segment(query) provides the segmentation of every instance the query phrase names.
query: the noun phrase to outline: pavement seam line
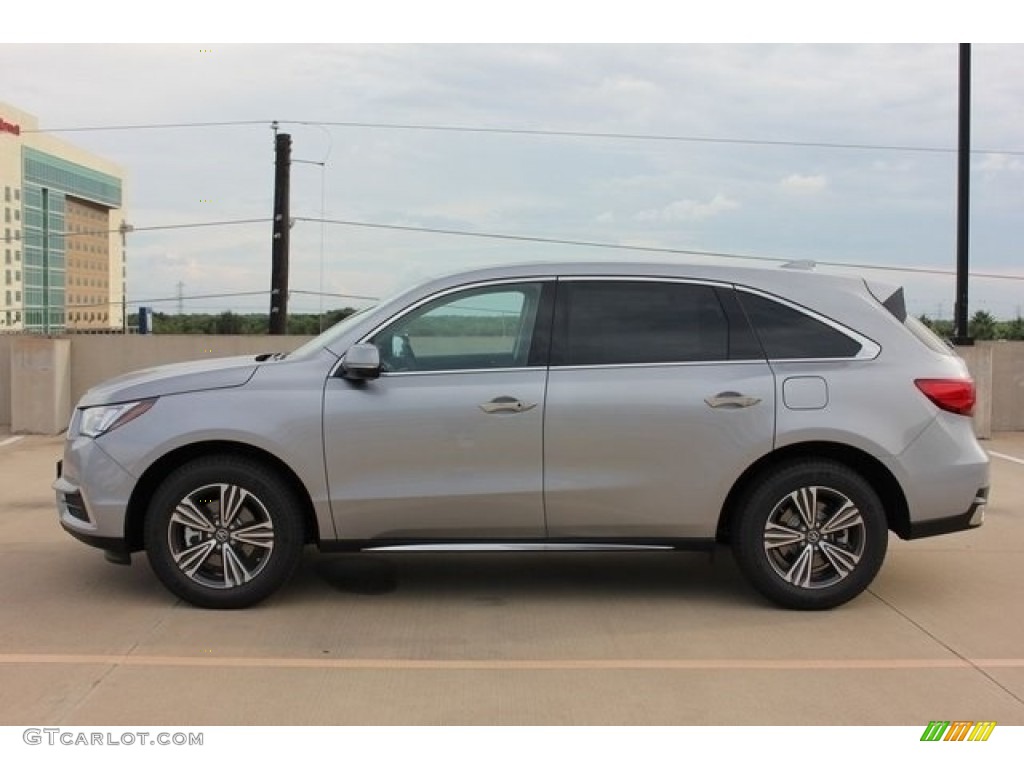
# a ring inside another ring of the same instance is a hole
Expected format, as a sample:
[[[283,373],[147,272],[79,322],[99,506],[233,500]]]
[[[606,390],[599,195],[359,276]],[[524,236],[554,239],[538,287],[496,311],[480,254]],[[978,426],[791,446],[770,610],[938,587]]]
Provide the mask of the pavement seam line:
[[[1019,458],[1014,456],[993,451],[987,451],[990,456],[1020,464],[1024,464],[1024,459]]]
[[[704,670],[771,671],[809,670],[850,671],[872,669],[934,670],[939,669],[1024,668],[1024,658],[992,659],[941,658],[937,659],[682,659],[451,659],[371,658],[324,659],[309,657],[204,657],[115,654],[9,654],[0,654],[0,664],[106,665],[112,667],[187,667],[329,669],[352,670],[389,670],[393,669],[438,671],[451,670],[507,671],[578,670],[634,671],[657,670],[700,671]]]
[[[966,665],[971,667],[995,685],[1020,704],[1024,706],[1024,700],[985,670],[981,666],[1003,666],[990,664],[986,665],[979,664],[980,660],[973,660],[969,659],[914,619],[881,596],[869,588],[868,592],[902,618],[922,632]]]

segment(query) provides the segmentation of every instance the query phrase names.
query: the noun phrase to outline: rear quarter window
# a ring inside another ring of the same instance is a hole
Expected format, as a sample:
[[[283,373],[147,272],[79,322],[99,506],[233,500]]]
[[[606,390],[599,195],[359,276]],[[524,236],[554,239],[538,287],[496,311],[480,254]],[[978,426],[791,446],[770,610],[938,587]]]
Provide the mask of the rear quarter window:
[[[836,359],[856,357],[863,347],[857,340],[813,317],[772,299],[738,290],[737,295],[769,359]]]

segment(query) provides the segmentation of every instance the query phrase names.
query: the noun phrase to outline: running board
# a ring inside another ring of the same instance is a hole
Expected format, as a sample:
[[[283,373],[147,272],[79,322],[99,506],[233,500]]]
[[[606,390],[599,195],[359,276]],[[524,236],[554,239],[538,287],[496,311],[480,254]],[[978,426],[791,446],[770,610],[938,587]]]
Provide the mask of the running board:
[[[592,539],[569,537],[563,539],[509,540],[466,539],[447,541],[435,539],[393,536],[374,539],[337,539],[321,540],[316,544],[320,550],[327,553],[378,552],[616,552],[643,551],[713,551],[716,545],[715,538],[691,538],[651,537]]]
[[[427,552],[484,552],[507,551],[527,552],[536,551],[632,551],[655,550],[671,550],[675,548],[669,545],[643,544],[618,544],[550,543],[535,544],[531,543],[439,543],[437,544],[397,544],[361,547],[363,551]]]

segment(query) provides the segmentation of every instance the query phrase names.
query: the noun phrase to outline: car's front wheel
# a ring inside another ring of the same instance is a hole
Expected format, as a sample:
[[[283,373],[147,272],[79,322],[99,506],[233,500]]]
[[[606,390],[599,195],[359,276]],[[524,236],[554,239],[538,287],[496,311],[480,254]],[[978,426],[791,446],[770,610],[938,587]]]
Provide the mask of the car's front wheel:
[[[169,475],[152,497],[145,523],[145,540],[147,555],[155,573],[173,593],[196,606],[211,608],[245,608],[266,598],[286,581],[298,565],[304,540],[299,505],[292,490],[264,465],[243,457],[215,456],[190,461]]]
[[[766,597],[785,607],[808,610],[832,608],[853,598],[867,588],[881,567],[887,547],[888,529],[884,508],[876,492],[862,476],[843,464],[829,460],[800,460],[773,468],[769,473],[763,474],[741,503],[733,529],[732,545],[739,566],[752,585]]]

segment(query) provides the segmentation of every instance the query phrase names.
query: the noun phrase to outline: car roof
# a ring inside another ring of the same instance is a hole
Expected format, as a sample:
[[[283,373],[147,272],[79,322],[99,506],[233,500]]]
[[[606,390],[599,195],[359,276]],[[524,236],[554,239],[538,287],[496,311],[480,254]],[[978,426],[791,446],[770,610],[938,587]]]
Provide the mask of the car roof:
[[[526,262],[479,268],[452,273],[431,282],[452,285],[491,280],[557,276],[568,277],[606,276],[611,277],[659,277],[695,279],[747,286],[789,297],[798,301],[830,288],[845,292],[864,292],[865,280],[859,276],[819,270],[809,262],[797,262],[770,266],[741,264],[717,264],[681,261],[636,262],[630,261],[594,261]],[[890,292],[897,290],[898,285],[887,286]]]

